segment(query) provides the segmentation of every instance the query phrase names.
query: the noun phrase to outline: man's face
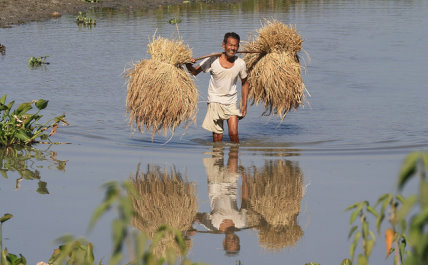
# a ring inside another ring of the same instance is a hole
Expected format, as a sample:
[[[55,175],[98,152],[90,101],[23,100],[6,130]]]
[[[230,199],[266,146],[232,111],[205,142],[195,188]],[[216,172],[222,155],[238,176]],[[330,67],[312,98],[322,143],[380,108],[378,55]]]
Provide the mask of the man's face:
[[[223,41],[222,46],[223,48],[227,57],[231,57],[235,56],[235,55],[239,48],[239,41],[236,39],[232,37],[228,37],[227,42],[228,43],[224,43]]]

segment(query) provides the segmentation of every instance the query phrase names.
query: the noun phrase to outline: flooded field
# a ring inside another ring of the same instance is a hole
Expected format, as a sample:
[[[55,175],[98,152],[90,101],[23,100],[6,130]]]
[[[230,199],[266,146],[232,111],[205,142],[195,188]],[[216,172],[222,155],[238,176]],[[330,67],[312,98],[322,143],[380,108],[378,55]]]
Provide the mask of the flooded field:
[[[174,172],[182,177],[179,185],[195,187],[187,195],[197,214],[186,226],[190,260],[215,264],[304,264],[311,261],[323,264],[338,264],[349,255],[349,214],[343,210],[354,202],[364,200],[375,201],[380,194],[394,191],[396,178],[403,158],[412,150],[428,150],[428,110],[427,77],[428,55],[424,46],[428,41],[426,30],[428,5],[426,1],[275,1],[246,1],[236,4],[186,4],[124,14],[109,10],[96,10],[89,15],[97,20],[95,28],[77,27],[72,16],[0,30],[0,43],[7,47],[5,55],[0,55],[0,94],[19,102],[42,98],[50,100],[45,113],[47,117],[65,113],[70,126],[60,127],[53,141],[71,143],[62,145],[35,145],[36,151],[17,150],[13,153],[0,152],[3,176],[0,180],[0,215],[11,212],[15,217],[3,225],[3,245],[14,253],[22,253],[31,264],[48,259],[56,246],[54,239],[65,234],[87,237],[95,246],[96,260],[108,260],[111,247],[110,223],[114,214],[105,215],[92,232],[87,235],[86,231],[92,212],[105,196],[101,185],[111,180],[124,181],[139,172]],[[239,123],[241,143],[238,147],[231,145],[227,136],[224,144],[215,147],[211,142],[211,134],[200,127],[206,111],[206,100],[209,75],[199,74],[195,82],[201,94],[197,122],[186,130],[180,128],[171,139],[160,135],[151,140],[151,134],[133,133],[128,125],[125,107],[126,85],[123,73],[134,62],[147,57],[146,51],[148,42],[155,32],[164,37],[177,35],[177,27],[167,22],[174,17],[180,17],[179,34],[192,49],[195,57],[219,51],[224,32],[236,31],[244,42],[258,29],[264,18],[275,18],[286,24],[293,24],[304,39],[303,46],[311,60],[305,60],[304,81],[311,95],[303,108],[289,113],[283,122],[274,117],[262,117],[263,106],[249,106],[247,117]],[[230,197],[240,228],[231,234],[219,233],[219,218],[212,203],[216,195],[225,193]],[[384,244],[380,240],[371,259],[373,264],[393,264],[392,260],[384,260]],[[48,55],[49,65],[32,70],[26,62],[30,57]],[[166,210],[153,207],[146,215]],[[266,198],[268,207],[257,204]],[[153,193],[152,200],[160,199]]]

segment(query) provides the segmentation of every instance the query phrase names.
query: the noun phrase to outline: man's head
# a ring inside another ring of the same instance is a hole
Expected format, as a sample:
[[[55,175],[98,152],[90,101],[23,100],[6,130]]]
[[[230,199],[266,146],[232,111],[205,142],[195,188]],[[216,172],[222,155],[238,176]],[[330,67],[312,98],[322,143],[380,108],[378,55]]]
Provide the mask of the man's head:
[[[240,37],[237,33],[233,32],[229,32],[225,34],[224,37],[222,45],[223,48],[227,57],[234,57],[239,48]]]
[[[226,255],[230,255],[232,256],[238,254],[240,250],[240,240],[238,236],[235,233],[231,232],[227,232],[223,241],[223,247],[226,253]]]

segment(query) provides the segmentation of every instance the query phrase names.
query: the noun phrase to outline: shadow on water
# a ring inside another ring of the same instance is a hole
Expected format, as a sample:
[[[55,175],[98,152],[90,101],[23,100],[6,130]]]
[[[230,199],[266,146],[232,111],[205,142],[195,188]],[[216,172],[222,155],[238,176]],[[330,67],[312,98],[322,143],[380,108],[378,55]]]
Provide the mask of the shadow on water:
[[[280,251],[287,247],[295,246],[303,235],[303,231],[299,224],[297,219],[300,212],[300,205],[304,194],[303,187],[303,173],[297,163],[285,159],[271,160],[267,159],[263,167],[245,166],[239,161],[239,146],[218,145],[213,147],[202,160],[207,176],[207,185],[210,210],[206,212],[199,211],[196,183],[191,182],[173,167],[169,169],[149,164],[145,172],[141,170],[139,165],[136,174],[131,180],[137,192],[137,196],[133,197],[133,206],[137,213],[133,221],[133,225],[142,231],[146,232],[151,240],[158,228],[165,224],[180,231],[185,239],[187,250],[191,249],[195,240],[202,240],[196,234],[205,235],[205,240],[212,235],[224,235],[222,246],[226,255],[237,255],[241,250],[240,236],[248,230],[258,233],[258,244],[263,248],[270,251]],[[158,256],[164,256],[168,247],[174,242],[174,235],[167,236],[153,249]],[[179,255],[179,249],[175,246],[175,252]]]
[[[57,153],[54,151],[50,151],[50,145],[47,149],[41,150],[32,147],[14,148],[0,148],[0,172],[3,178],[7,179],[12,175],[17,175],[15,190],[20,189],[23,180],[34,180],[38,181],[38,187],[36,191],[40,194],[49,194],[47,187],[47,182],[43,181],[39,170],[43,168],[53,169],[61,171],[65,171],[67,161],[57,159]]]

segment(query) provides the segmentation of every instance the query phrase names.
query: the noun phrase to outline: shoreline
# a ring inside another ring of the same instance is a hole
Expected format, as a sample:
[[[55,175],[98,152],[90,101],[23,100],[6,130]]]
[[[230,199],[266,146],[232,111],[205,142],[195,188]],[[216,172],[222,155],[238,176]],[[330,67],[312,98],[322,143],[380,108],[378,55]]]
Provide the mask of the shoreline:
[[[75,15],[80,11],[87,12],[93,8],[113,8],[125,12],[132,10],[147,9],[154,9],[160,6],[169,5],[183,4],[183,0],[129,0],[125,1],[121,0],[102,0],[97,3],[84,2],[84,0],[18,0],[0,0],[0,28],[10,28],[10,27],[36,21],[43,21],[66,15]],[[211,0],[210,3],[226,3],[239,2],[235,0]]]

